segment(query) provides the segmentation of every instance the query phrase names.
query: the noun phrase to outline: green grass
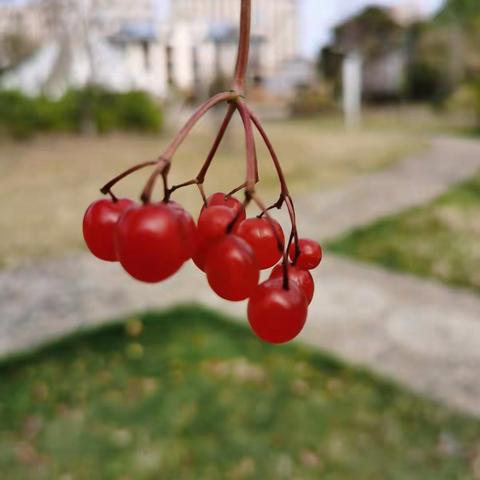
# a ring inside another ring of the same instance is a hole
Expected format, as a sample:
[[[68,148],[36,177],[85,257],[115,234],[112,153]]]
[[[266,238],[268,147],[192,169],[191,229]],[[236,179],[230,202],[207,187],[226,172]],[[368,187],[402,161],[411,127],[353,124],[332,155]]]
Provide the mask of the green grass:
[[[471,180],[453,188],[443,196],[424,206],[412,209],[395,216],[382,219],[371,225],[357,229],[327,244],[327,248],[336,253],[352,256],[364,261],[374,262],[391,269],[439,279],[453,285],[480,290],[480,173]]]
[[[474,465],[480,463],[480,422],[451,413],[444,408],[416,396],[386,381],[301,346],[272,347],[261,343],[246,329],[214,314],[194,307],[184,307],[162,314],[147,314],[118,325],[63,341],[22,358],[11,359],[0,367],[0,468],[2,480],[19,479],[124,479],[221,480],[225,479],[424,480],[465,480],[474,478]]]

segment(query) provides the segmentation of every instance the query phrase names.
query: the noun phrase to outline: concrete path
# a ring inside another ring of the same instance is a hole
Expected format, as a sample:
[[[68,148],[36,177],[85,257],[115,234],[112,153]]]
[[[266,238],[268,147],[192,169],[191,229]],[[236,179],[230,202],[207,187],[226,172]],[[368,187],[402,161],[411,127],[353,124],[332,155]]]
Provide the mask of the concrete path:
[[[380,269],[330,256],[316,273],[318,292],[311,308],[309,323],[301,339],[394,378],[417,391],[465,411],[480,415],[480,298],[436,283],[387,272]],[[85,253],[56,261],[42,263],[0,273],[0,355],[6,355],[132,312],[190,302],[198,302],[236,316],[245,321],[245,304],[228,304],[211,293],[202,274],[189,265],[173,279],[161,285],[147,286],[133,281],[116,265],[101,263]],[[425,201],[445,191],[451,184],[469,177],[480,165],[480,143],[463,140],[438,139],[428,154],[408,159],[390,170],[359,178],[337,190],[312,196],[299,203],[300,222],[314,237],[329,237],[376,218]]]
[[[432,140],[431,149],[425,153],[412,156],[388,169],[371,174],[357,177],[340,188],[324,191],[298,199],[297,204],[299,209],[302,229],[306,234],[324,238],[332,238],[353,228],[370,223],[379,218],[425,203],[443,193],[452,185],[469,178],[480,168],[480,141],[440,137]]]

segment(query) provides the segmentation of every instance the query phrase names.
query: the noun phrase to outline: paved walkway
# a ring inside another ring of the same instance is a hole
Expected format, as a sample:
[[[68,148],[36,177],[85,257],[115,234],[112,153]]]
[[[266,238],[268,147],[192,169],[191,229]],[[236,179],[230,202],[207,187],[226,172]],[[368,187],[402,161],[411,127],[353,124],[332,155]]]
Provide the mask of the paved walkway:
[[[302,336],[304,341],[321,347],[394,378],[417,391],[465,411],[480,415],[480,298],[436,283],[384,271],[377,268],[330,256],[316,273],[318,293],[311,309],[309,324]],[[53,262],[47,262],[0,273],[0,355],[5,355],[132,312],[190,302],[198,302],[245,319],[245,304],[230,304],[212,295],[201,273],[189,266],[173,279],[161,285],[146,286],[129,279],[117,265],[101,263],[84,253]],[[480,166],[480,143],[463,140],[438,139],[428,154],[408,159],[390,170],[359,178],[337,190],[313,196],[300,202],[299,215],[302,225],[308,226],[310,235],[328,237],[376,218],[428,200],[446,190],[450,184],[468,177]]]
[[[480,141],[440,137],[433,140],[431,149],[426,153],[412,156],[401,162],[394,164],[391,168],[368,175],[359,176],[340,188],[320,192],[296,201],[301,212],[309,212],[303,218],[302,231],[308,230],[308,234],[329,238],[334,237],[355,227],[370,223],[379,218],[396,213],[410,207],[423,204],[443,193],[452,185],[470,177],[480,168]]]

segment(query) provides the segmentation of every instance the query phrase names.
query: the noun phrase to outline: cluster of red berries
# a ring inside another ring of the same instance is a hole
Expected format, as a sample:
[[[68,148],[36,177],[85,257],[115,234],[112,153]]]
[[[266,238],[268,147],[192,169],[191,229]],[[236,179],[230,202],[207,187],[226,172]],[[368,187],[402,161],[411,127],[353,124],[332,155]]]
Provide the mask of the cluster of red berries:
[[[173,201],[139,204],[127,199],[102,199],[91,204],[84,217],[83,232],[87,246],[96,257],[106,261],[119,261],[125,270],[137,280],[150,283],[160,282],[172,276],[190,259],[206,274],[210,287],[221,297],[230,301],[240,301],[248,299],[248,319],[253,330],[262,340],[272,343],[285,343],[296,337],[302,330],[306,321],[308,309],[314,295],[314,281],[309,271],[317,267],[322,260],[322,250],[317,242],[305,239],[292,243],[288,253],[290,261],[284,253],[285,239],[281,225],[270,217],[265,215],[247,219],[244,205],[234,197],[217,193],[209,197],[199,216],[197,224],[181,205]],[[260,284],[260,271],[274,267],[268,280]]]

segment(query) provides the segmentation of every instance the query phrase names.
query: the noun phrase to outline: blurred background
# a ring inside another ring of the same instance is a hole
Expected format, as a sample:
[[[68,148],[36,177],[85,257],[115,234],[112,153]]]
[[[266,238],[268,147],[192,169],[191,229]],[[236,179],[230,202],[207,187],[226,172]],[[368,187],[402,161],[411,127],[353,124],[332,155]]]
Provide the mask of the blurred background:
[[[203,277],[188,266],[176,279],[154,288],[135,284],[114,265],[100,264],[85,252],[80,225],[86,207],[100,195],[98,189],[112,177],[134,164],[156,158],[199,102],[230,86],[238,39],[240,0],[0,0],[0,357],[0,463],[2,479],[409,479],[480,479],[480,48],[480,4],[479,0],[254,0],[248,97],[277,148],[298,207],[300,229],[326,246],[325,263],[316,274],[317,292],[305,334],[292,346],[272,348],[257,341],[245,326],[245,305],[224,306],[207,291]],[[231,190],[244,180],[244,139],[239,119],[231,124],[205,185],[208,193]],[[204,119],[178,152],[170,175],[174,184],[193,178],[207,155],[225,110],[218,107]],[[262,194],[266,204],[278,199],[278,185],[265,148],[258,142]],[[146,178],[139,172],[117,187],[117,194],[137,198]],[[178,199],[196,216],[202,204],[196,190],[188,189],[178,192]]]

